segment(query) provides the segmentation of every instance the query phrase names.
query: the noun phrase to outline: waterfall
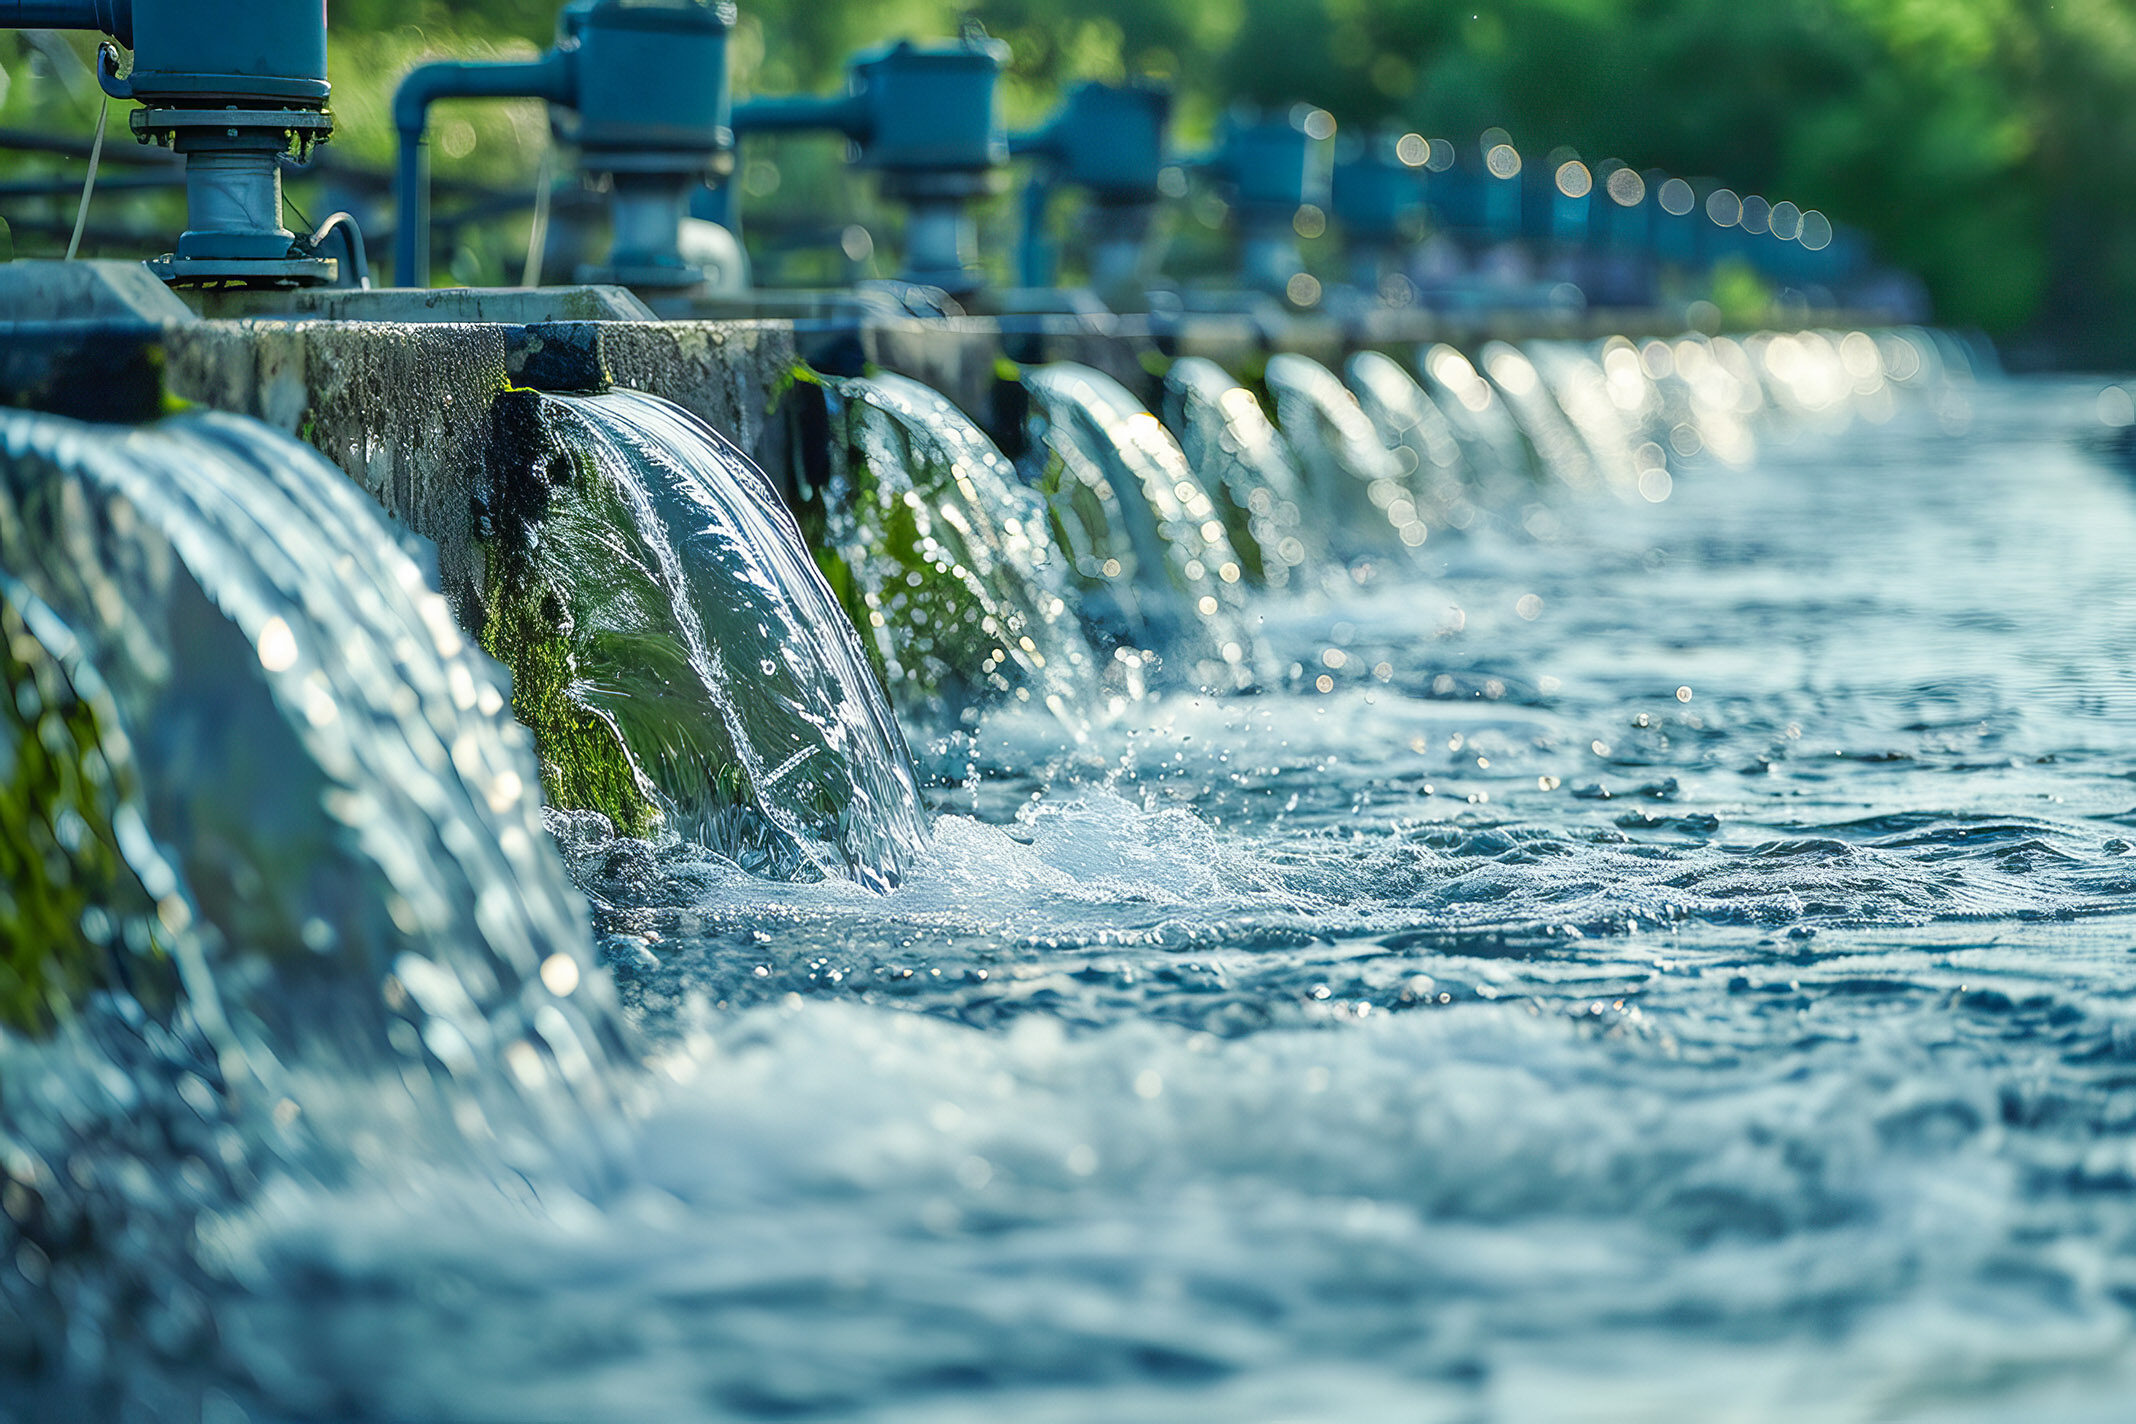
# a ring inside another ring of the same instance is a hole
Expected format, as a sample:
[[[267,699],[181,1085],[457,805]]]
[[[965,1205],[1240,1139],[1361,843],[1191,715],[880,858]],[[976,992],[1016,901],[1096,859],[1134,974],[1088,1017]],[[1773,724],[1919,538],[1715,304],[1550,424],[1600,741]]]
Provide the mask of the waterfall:
[[[586,913],[541,825],[536,764],[493,664],[464,639],[423,567],[349,477],[297,442],[241,417],[196,414],[130,430],[0,410],[0,1017],[0,1355],[22,1418],[162,1417],[157,1381],[191,1377],[219,1350],[199,1223],[288,1181],[331,1180],[394,1149],[420,1161],[473,1161],[508,1178],[561,1147],[597,1140],[616,1106],[605,1064],[629,1050],[605,977],[592,970]]]
[[[1409,372],[1383,352],[1367,351],[1354,355],[1346,365],[1347,383],[1380,440],[1392,451],[1405,472],[1411,493],[1426,523],[1457,530],[1473,528],[1494,491],[1484,490],[1472,476],[1460,439],[1445,413]]]
[[[1501,340],[1486,343],[1479,353],[1479,364],[1548,474],[1574,489],[1587,489],[1599,483],[1599,473],[1586,448],[1532,362],[1519,348]]]
[[[897,884],[926,833],[910,752],[852,626],[810,556],[793,517],[759,470],[714,431],[680,408],[650,395],[618,391],[589,397],[516,393],[500,402],[501,437],[489,494],[493,551],[483,641],[514,673],[514,709],[537,736],[550,805],[605,812],[625,831],[643,835],[663,826],[767,875],[846,875],[878,889]]]
[[[574,984],[588,943],[583,910],[540,828],[534,766],[492,668],[462,637],[443,601],[372,502],[312,450],[241,417],[190,416],[134,431],[0,412],[0,565],[8,574],[9,674],[45,690],[4,710],[10,765],[11,834],[46,826],[61,846],[99,845],[74,863],[124,887],[111,907],[86,906],[62,943],[22,939],[30,903],[19,889],[4,905],[9,950],[31,949],[67,981],[159,994],[160,962],[203,1023],[229,1019],[238,1041],[277,1058],[308,1057],[336,1044],[360,1061],[399,1019],[423,1025],[415,1051],[452,1066],[531,1043],[545,1063],[581,1065],[609,1032],[602,1000],[542,993],[541,974]],[[35,881],[57,892],[65,874],[44,870]],[[35,745],[47,768],[41,790],[28,749]],[[577,998],[567,1016],[549,999]]]
[[[1328,368],[1306,357],[1284,352],[1269,358],[1265,378],[1276,407],[1278,423],[1323,505],[1340,544],[1350,544],[1355,552],[1416,548],[1424,543],[1428,533],[1404,480],[1404,471],[1351,393]]]
[[[1085,616],[1103,640],[1117,645],[1116,657],[1140,661],[1143,652],[1185,658],[1190,680],[1204,686],[1243,686],[1253,658],[1242,617],[1244,566],[1179,445],[1158,419],[1109,376],[1070,362],[1029,369],[1022,380],[1032,399],[1032,466],[1027,477],[1045,496],[1054,533],[1083,592]]]
[[[1093,684],[1096,662],[1065,599],[1067,570],[1048,528],[1045,506],[983,432],[942,395],[906,377],[881,375],[869,378],[823,378],[832,429],[822,475],[812,481],[804,461],[800,495],[820,568],[832,582],[889,688],[903,706],[943,713],[988,696],[1040,701],[1064,719],[1076,717]]]
[[[1466,356],[1451,346],[1441,343],[1428,347],[1419,358],[1419,370],[1427,389],[1458,431],[1473,467],[1487,485],[1503,483],[1509,489],[1526,485],[1537,472],[1534,452],[1492,385],[1476,369]]]
[[[1200,482],[1218,510],[1248,581],[1262,587],[1281,590],[1306,577],[1303,571],[1319,562],[1325,552],[1323,531],[1305,513],[1311,502],[1284,442],[1253,393],[1208,358],[1185,357],[1173,362],[1165,377],[1165,417]]]

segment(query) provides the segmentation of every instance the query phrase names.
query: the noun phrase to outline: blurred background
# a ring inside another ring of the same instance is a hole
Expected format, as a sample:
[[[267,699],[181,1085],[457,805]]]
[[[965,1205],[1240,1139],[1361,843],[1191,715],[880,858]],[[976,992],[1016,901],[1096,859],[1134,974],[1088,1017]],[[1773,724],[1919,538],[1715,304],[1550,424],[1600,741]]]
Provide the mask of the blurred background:
[[[2136,5],[2114,0],[1501,0],[1487,7],[1436,0],[1006,0],[961,7],[921,0],[755,0],[742,6],[734,47],[736,96],[834,90],[851,53],[895,36],[946,36],[975,21],[1013,48],[1006,98],[1010,128],[1035,124],[1074,79],[1149,76],[1177,86],[1175,141],[1183,151],[1203,145],[1227,104],[1318,104],[1348,133],[1385,127],[1463,138],[1500,126],[1525,153],[1567,148],[1791,198],[1868,233],[1882,261],[1919,275],[1940,322],[1985,329],[2019,365],[2128,366],[2136,355]],[[530,58],[553,40],[557,0],[331,0],[335,135],[315,176],[290,184],[299,215],[347,205],[380,231],[390,226],[391,93],[402,73],[427,57]],[[89,37],[0,31],[0,252],[43,257],[64,250],[99,101]],[[441,105],[432,130],[443,279],[485,285],[519,279],[536,184],[570,182],[570,165],[542,166],[550,135],[542,105],[529,102]],[[768,285],[822,285],[885,274],[871,233],[881,218],[865,176],[846,171],[842,141],[806,135],[749,140],[736,173],[757,280]],[[134,257],[161,249],[183,203],[153,150],[136,150],[117,112],[83,252]],[[1205,193],[1174,214],[1166,270],[1184,276],[1221,265],[1223,213]],[[988,260],[1006,263],[1016,219],[1007,195],[982,215]]]

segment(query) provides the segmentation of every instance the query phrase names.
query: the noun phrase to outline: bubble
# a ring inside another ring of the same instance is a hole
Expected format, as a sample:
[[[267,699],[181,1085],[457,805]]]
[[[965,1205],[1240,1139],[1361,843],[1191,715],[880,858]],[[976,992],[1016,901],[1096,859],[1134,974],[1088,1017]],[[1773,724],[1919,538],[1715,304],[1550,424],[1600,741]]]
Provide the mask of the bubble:
[[[1771,204],[1761,197],[1753,195],[1742,199],[1738,223],[1746,232],[1761,233],[1769,231]]]
[[[1321,283],[1308,273],[1297,273],[1286,282],[1285,293],[1291,304],[1300,307],[1310,307],[1317,304],[1322,294]]]
[[[2127,388],[2119,385],[2109,385],[2098,394],[2096,405],[2097,417],[2101,424],[2113,428],[2126,428],[2136,423],[2136,399]]]
[[[1768,221],[1769,228],[1774,236],[1783,240],[1794,240],[1801,231],[1803,215],[1799,207],[1792,202],[1784,201],[1773,206]]]
[[[1299,121],[1299,125],[1307,137],[1317,141],[1332,138],[1336,131],[1337,125],[1333,115],[1322,109],[1310,108]]]
[[[1454,167],[1458,157],[1456,149],[1450,141],[1443,139],[1432,139],[1429,145],[1429,154],[1425,161],[1426,170],[1435,173],[1444,172]]]
[[[1427,166],[1432,152],[1432,143],[1416,133],[1408,133],[1401,136],[1396,142],[1396,155],[1400,162],[1409,167]]]
[[[1575,159],[1562,163],[1556,171],[1555,181],[1558,191],[1566,197],[1576,199],[1585,198],[1591,193],[1593,186],[1592,174],[1583,162]]]
[[[1626,166],[1611,172],[1606,181],[1605,188],[1609,197],[1621,207],[1635,207],[1644,201],[1646,194],[1646,184],[1640,173]]]
[[[1299,206],[1293,218],[1293,230],[1302,238],[1310,239],[1319,237],[1327,230],[1327,217],[1322,209],[1312,203]]]
[[[1739,196],[1730,189],[1720,187],[1707,197],[1705,206],[1708,217],[1716,224],[1723,227],[1734,226],[1743,216],[1743,204]]]
[[[1493,177],[1503,180],[1514,178],[1521,172],[1522,162],[1518,152],[1510,143],[1499,143],[1490,147],[1485,154],[1485,167]]]
[[[1683,216],[1691,213],[1696,205],[1696,196],[1691,184],[1680,178],[1669,178],[1660,185],[1657,196],[1657,201],[1664,211],[1675,216]]]
[[[1834,231],[1829,219],[1816,210],[1810,210],[1802,214],[1797,240],[1806,248],[1813,251],[1821,250],[1830,245],[1834,236]]]

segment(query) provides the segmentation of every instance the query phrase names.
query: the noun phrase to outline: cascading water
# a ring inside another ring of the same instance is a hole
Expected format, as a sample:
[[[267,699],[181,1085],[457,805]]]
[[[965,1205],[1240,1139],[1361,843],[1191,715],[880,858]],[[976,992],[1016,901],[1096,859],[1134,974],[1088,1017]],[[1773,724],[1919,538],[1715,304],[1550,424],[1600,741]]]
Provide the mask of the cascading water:
[[[1354,396],[1328,368],[1306,357],[1284,352],[1268,359],[1265,378],[1276,407],[1277,422],[1319,502],[1332,537],[1355,552],[1416,549],[1429,534],[1393,450],[1383,442]]]
[[[1120,661],[1139,667],[1144,652],[1185,661],[1188,680],[1204,686],[1240,686],[1253,663],[1253,642],[1242,621],[1244,567],[1178,443],[1161,423],[1112,378],[1084,366],[1061,362],[1027,371],[1022,380],[1032,399],[1033,465],[1026,478],[1046,497],[1055,537],[1082,587],[1084,615]]]
[[[1067,570],[1050,534],[1045,506],[983,432],[940,394],[905,377],[881,375],[869,378],[823,378],[832,433],[820,475],[804,464],[799,477],[808,540],[900,706],[935,715],[964,710],[983,697],[1034,698],[1061,718],[1073,717],[1095,683],[1095,659],[1065,599]]]
[[[2130,894],[2124,639],[2068,612],[2131,599],[2127,476],[2069,437],[2100,425],[2095,386],[1966,386],[1923,337],[1523,348],[1590,460],[1617,438],[1653,443],[1677,477],[1631,501],[1469,485],[1487,539],[1449,542],[1450,573],[1241,605],[1294,673],[1240,697],[1159,693],[1100,726],[1063,762],[1058,722],[993,705],[961,737],[1011,748],[1013,775],[973,777],[976,818],[942,815],[894,889],[760,878],[682,842],[599,835],[591,816],[551,818],[587,885],[655,1069],[629,1083],[602,1164],[489,1116],[506,1145],[433,1164],[370,1085],[191,1110],[220,1087],[209,1036],[96,991],[46,1039],[0,1037],[0,1419],[916,1419],[1589,1418],[1599,1397],[1640,1418],[1864,1416],[2119,1419],[2132,1377],[2124,1107]],[[530,577],[647,560],[762,496],[744,465],[638,403],[516,397],[550,461],[496,477],[494,589],[571,616],[558,685],[595,707],[581,630],[655,588],[638,573],[578,606]],[[22,575],[12,542],[0,602],[16,725],[2,795],[38,785],[40,864],[74,843],[122,847],[81,870],[131,921],[153,912],[159,871],[114,829],[157,794],[87,600]],[[1120,488],[1137,467],[1032,373],[1041,428],[1102,481],[1117,549],[1139,553]],[[440,1034],[431,1077],[519,1082],[515,1044],[496,1075]],[[707,631],[733,572],[678,552]],[[120,1396],[14,1389],[61,1357]],[[676,490],[681,449],[737,482],[717,499]],[[1577,509],[1548,544],[1518,538],[1523,501]],[[233,640],[250,677],[283,652],[253,623]],[[1731,428],[1757,438],[1745,473],[1713,467]],[[274,705],[308,728],[299,661]],[[1135,409],[1079,390],[1101,432]],[[125,1209],[68,1218],[90,1182]],[[441,1135],[482,1141],[484,1121],[455,1112]],[[49,1332],[53,1299],[83,1325]]]
[[[1504,482],[1506,488],[1520,488],[1538,473],[1535,453],[1490,382],[1480,375],[1467,356],[1448,344],[1440,343],[1428,347],[1419,358],[1418,370],[1425,387],[1458,431],[1480,480],[1487,486]]]
[[[1529,357],[1518,348],[1501,340],[1486,343],[1479,353],[1478,362],[1547,473],[1576,490],[1600,484],[1600,474],[1588,450]]]
[[[0,900],[0,1260],[0,1364],[12,1377],[0,1418],[165,1418],[220,1349],[197,1231],[209,1217],[292,1183],[337,1180],[390,1139],[433,1161],[477,1159],[505,1173],[604,1130],[614,1086],[599,1070],[629,1040],[590,961],[585,913],[541,827],[533,761],[491,664],[475,652],[373,503],[310,449],[240,417],[188,416],[133,431],[0,411],[0,858],[10,873]]]
[[[1472,528],[1493,492],[1472,487],[1473,471],[1452,423],[1411,374],[1385,353],[1366,351],[1352,356],[1346,366],[1347,383],[1378,437],[1404,468],[1412,497],[1427,524],[1460,532]]]
[[[1275,590],[1287,589],[1325,554],[1323,532],[1306,514],[1310,499],[1283,440],[1254,395],[1208,358],[1184,357],[1172,363],[1166,374],[1165,417],[1202,486],[1218,510],[1249,582]]]
[[[310,450],[238,417],[187,417],[135,432],[10,413],[0,416],[0,564],[34,602],[17,610],[32,644],[37,620],[54,620],[70,647],[15,661],[90,665],[110,695],[97,729],[112,747],[83,766],[130,764],[142,789],[138,814],[113,803],[118,846],[167,927],[205,937],[223,1013],[258,1015],[280,1054],[349,1037],[359,1056],[383,1026],[374,994],[349,1000],[348,985],[395,972],[411,956],[427,957],[439,991],[422,1009],[484,1056],[497,1054],[542,963],[584,953],[583,915],[538,831],[531,762],[489,667],[471,651],[421,571],[362,492]],[[271,975],[274,995],[254,1004],[241,989]],[[96,956],[94,936],[71,953]]]
[[[545,792],[558,809],[599,811],[634,835],[664,827],[762,873],[846,875],[872,887],[895,885],[926,835],[910,753],[851,625],[811,558],[793,518],[759,470],[717,434],[675,405],[637,392],[588,396],[508,396],[510,433],[492,471],[491,511],[494,551],[484,643],[514,672],[514,706],[542,749]]]

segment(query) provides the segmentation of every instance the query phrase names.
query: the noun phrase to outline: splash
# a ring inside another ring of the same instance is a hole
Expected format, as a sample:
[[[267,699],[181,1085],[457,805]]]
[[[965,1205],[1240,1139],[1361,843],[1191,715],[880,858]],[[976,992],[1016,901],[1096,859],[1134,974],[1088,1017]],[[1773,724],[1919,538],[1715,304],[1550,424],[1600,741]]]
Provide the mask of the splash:
[[[1046,497],[1055,535],[1081,587],[1085,614],[1102,640],[1118,646],[1116,656],[1141,662],[1145,653],[1182,657],[1189,680],[1204,686],[1243,685],[1253,652],[1242,622],[1244,569],[1209,496],[1196,479],[1179,445],[1161,423],[1113,379],[1087,367],[1062,362],[1026,371],[1023,381],[1033,400],[1033,481]]]
[[[1190,465],[1218,510],[1249,582],[1270,589],[1287,589],[1325,556],[1323,533],[1305,513],[1311,501],[1287,448],[1256,397],[1208,358],[1186,357],[1175,361],[1166,373],[1165,419],[1178,438]]]
[[[1064,598],[1066,569],[1049,531],[1043,501],[1017,480],[1014,469],[984,433],[940,394],[905,377],[885,374],[870,378],[824,378],[833,426],[825,477],[801,490],[808,519],[822,530],[811,544],[899,705],[940,714],[996,698],[1036,700],[1065,719],[1090,698],[1096,662]]]
[[[910,753],[850,623],[810,558],[793,518],[760,472],[705,424],[660,398],[619,390],[598,396],[512,395],[500,406],[511,433],[493,474],[496,548],[486,642],[514,670],[514,706],[542,745],[547,798],[560,809],[597,809],[641,830],[656,822],[757,871],[775,876],[846,875],[876,888],[896,883],[926,832]]]

